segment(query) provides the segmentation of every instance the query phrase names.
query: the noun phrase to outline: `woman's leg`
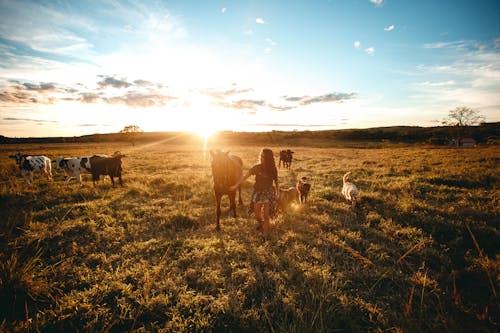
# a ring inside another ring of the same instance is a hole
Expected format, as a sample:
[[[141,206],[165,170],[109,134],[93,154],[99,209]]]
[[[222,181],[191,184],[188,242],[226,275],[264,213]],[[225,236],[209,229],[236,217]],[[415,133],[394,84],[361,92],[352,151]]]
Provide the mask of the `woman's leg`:
[[[269,235],[270,219],[269,212],[270,208],[270,204],[268,203],[264,203],[263,206],[263,222],[264,220],[263,227],[263,235],[264,237],[268,237]]]
[[[262,214],[262,208],[263,204],[261,203],[256,203],[258,202],[254,203],[254,212],[256,220],[260,223],[262,223],[263,219]]]

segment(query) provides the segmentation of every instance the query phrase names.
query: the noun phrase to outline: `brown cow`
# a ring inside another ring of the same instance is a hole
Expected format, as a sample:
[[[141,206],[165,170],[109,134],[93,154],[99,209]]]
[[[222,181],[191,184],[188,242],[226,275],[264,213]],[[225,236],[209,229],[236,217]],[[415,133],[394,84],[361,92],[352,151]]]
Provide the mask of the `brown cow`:
[[[111,157],[94,156],[90,157],[90,161],[92,178],[94,186],[99,179],[100,175],[109,175],[114,187],[114,177],[118,177],[120,185],[123,186],[122,177],[122,163],[121,159],[126,156],[119,152],[115,152],[115,154]]]
[[[286,168],[290,168],[292,163],[293,155],[294,152],[289,149],[285,150],[281,150],[280,153],[279,163],[279,167],[281,167],[281,163],[283,163],[283,166]]]

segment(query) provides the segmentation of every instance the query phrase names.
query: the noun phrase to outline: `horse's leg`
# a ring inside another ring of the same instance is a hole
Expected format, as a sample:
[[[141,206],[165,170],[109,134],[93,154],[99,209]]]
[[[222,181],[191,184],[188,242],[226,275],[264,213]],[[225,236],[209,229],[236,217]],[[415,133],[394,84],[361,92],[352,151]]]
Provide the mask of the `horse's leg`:
[[[221,210],[220,206],[221,202],[221,194],[216,192],[215,194],[216,200],[216,230],[219,231],[220,229],[220,222]]]
[[[239,205],[243,205],[243,202],[241,194],[241,185],[239,185],[238,188],[239,204]]]
[[[236,204],[235,200],[236,192],[232,192],[228,194],[230,202],[230,211],[231,209],[233,213],[233,217],[236,218]]]

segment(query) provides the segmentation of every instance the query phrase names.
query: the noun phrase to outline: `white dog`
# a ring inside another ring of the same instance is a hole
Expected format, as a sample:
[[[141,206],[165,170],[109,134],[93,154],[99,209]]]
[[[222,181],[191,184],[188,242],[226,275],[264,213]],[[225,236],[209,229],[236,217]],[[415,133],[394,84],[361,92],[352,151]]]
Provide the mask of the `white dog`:
[[[341,193],[346,199],[352,203],[352,208],[355,208],[356,203],[356,199],[358,195],[358,190],[356,186],[352,183],[348,181],[349,177],[349,176],[351,172],[347,172],[343,177],[343,185]]]
[[[282,211],[284,213],[291,204],[299,201],[299,192],[296,187],[290,187],[286,189],[280,189],[279,196],[277,200],[277,205],[278,209]]]

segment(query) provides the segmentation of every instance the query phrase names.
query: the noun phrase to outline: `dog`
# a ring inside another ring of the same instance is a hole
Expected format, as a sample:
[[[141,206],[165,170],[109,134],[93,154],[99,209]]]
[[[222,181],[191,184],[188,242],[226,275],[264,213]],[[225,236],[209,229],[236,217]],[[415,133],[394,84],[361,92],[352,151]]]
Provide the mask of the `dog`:
[[[299,194],[299,202],[302,204],[306,202],[311,186],[308,182],[307,184],[307,178],[305,177],[303,177],[299,179],[296,185],[296,188]]]
[[[351,172],[348,172],[344,174],[343,179],[343,185],[341,193],[345,198],[348,201],[352,203],[352,208],[355,208],[357,197],[359,192],[356,186],[352,183],[348,181]]]
[[[283,212],[293,203],[298,201],[299,199],[299,193],[296,187],[290,187],[286,189],[280,189],[279,198],[278,196],[277,205],[278,209],[282,211]]]

